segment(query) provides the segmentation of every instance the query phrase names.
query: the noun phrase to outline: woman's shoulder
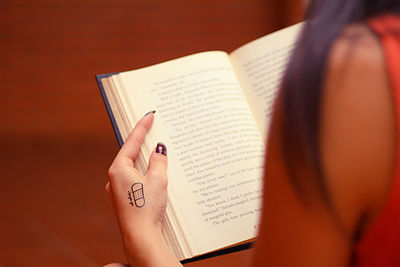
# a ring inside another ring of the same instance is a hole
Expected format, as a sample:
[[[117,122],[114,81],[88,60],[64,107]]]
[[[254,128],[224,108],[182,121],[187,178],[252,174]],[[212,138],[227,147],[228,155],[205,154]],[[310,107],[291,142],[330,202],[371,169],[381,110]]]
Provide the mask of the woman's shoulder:
[[[328,64],[328,68],[342,68],[344,63],[350,61],[353,63],[373,63],[369,66],[384,67],[384,55],[378,38],[366,23],[355,23],[345,27],[334,43],[329,56]],[[381,67],[380,71],[384,71],[385,69]],[[364,66],[368,68],[368,65]]]
[[[360,220],[365,219],[365,224],[361,227],[366,227],[372,222],[379,212],[387,197],[393,176],[396,148],[396,130],[394,101],[388,75],[385,64],[385,58],[379,40],[366,24],[361,24],[348,25],[334,43],[328,57],[322,103],[321,124],[321,147],[324,171],[326,175],[327,182],[332,192],[333,200],[345,229],[353,233],[360,225]]]

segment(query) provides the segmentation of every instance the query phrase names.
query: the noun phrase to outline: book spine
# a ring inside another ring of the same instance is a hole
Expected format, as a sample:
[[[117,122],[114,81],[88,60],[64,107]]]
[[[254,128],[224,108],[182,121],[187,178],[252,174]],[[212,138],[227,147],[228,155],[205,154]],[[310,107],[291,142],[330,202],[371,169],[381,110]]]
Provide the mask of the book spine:
[[[104,90],[103,83],[102,85],[101,79],[106,78],[119,73],[112,73],[108,74],[94,75],[98,84],[99,89],[109,116],[115,134],[119,145],[121,148],[124,143],[122,138],[118,127],[110,105],[106,94]]]

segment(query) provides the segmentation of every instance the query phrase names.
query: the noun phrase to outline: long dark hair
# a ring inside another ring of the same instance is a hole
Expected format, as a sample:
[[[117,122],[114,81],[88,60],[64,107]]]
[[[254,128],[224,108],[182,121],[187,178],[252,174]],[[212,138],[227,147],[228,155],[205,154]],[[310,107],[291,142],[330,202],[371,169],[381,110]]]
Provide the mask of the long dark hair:
[[[319,131],[320,121],[321,99],[328,55],[333,43],[339,36],[344,28],[351,23],[363,22],[372,17],[385,13],[395,13],[400,14],[400,0],[311,0],[306,12],[306,21],[287,69],[283,78],[281,95],[283,119],[283,150],[291,181],[302,197],[303,186],[306,179],[311,179],[315,183],[324,202],[330,210],[334,210],[324,177],[319,146]],[[301,177],[298,167],[312,169],[313,177]]]

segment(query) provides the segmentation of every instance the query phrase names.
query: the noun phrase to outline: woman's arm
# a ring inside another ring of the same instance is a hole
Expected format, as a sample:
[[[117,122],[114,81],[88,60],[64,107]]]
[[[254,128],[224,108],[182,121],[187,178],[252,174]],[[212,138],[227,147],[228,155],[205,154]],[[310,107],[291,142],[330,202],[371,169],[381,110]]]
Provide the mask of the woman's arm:
[[[350,266],[354,234],[359,230],[359,226],[366,227],[375,219],[388,194],[388,190],[392,177],[396,146],[394,105],[384,63],[384,58],[377,40],[363,25],[347,30],[361,32],[361,38],[346,38],[346,34],[334,44],[328,63],[321,109],[320,136],[320,148],[324,178],[328,186],[335,212],[329,211],[319,193],[319,189],[311,180],[306,182],[308,198],[312,200],[306,205],[300,201],[299,194],[290,181],[282,150],[282,103],[277,103],[268,146],[262,221],[254,259],[254,266]],[[306,177],[313,175],[305,170],[301,175]],[[365,224],[359,224],[365,215]]]
[[[167,202],[167,163],[166,148],[162,144],[158,144],[156,149],[152,152],[149,162],[148,172],[145,176],[141,175],[139,171],[134,168],[134,161],[138,155],[146,135],[152,124],[154,117],[152,112],[139,121],[121,149],[117,155],[109,170],[109,181],[106,186],[106,191],[112,203],[118,222],[122,238],[125,254],[130,265],[135,267],[146,266],[182,266],[167,245],[162,235],[162,224]]]

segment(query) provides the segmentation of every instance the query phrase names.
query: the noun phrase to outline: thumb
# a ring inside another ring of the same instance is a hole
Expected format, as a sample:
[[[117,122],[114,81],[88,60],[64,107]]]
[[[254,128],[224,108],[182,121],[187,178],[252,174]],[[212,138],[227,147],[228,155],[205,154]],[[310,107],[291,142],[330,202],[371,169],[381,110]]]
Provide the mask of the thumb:
[[[155,149],[152,153],[150,157],[149,163],[148,174],[151,177],[158,177],[166,179],[167,177],[167,150],[166,146],[162,143],[158,143]]]

